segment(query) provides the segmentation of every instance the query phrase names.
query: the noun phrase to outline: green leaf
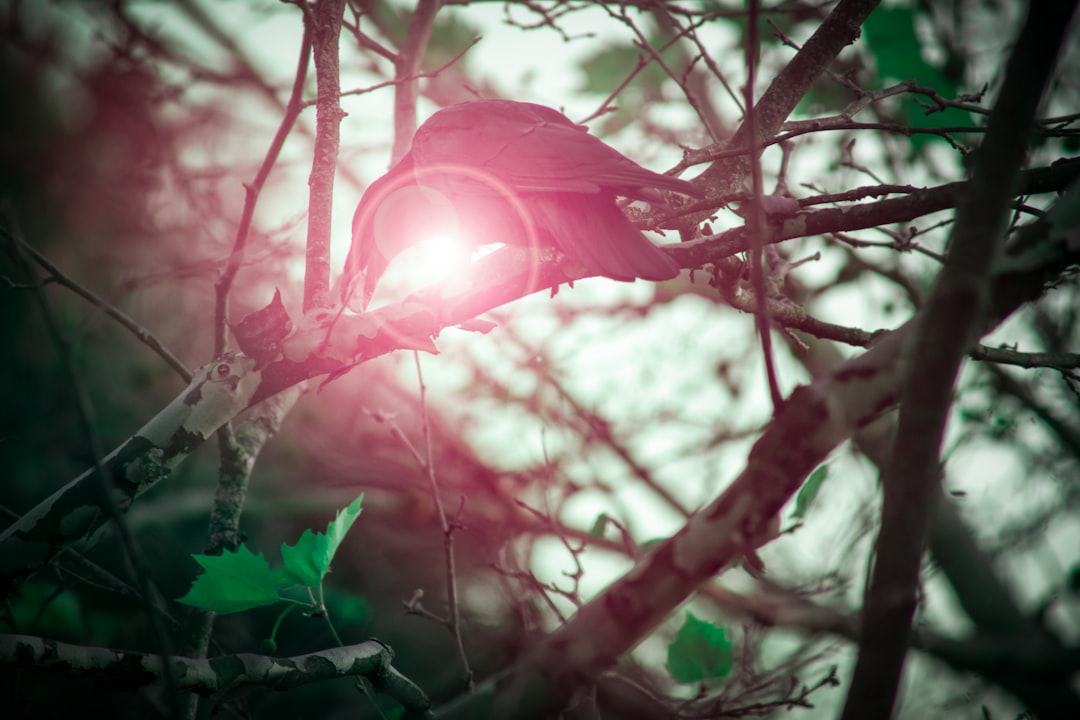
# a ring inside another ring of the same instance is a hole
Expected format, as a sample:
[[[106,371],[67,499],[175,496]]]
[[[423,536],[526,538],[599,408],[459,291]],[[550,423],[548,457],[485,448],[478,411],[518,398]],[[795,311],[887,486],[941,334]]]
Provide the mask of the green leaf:
[[[330,544],[328,551],[331,559],[336,552],[340,544],[351,527],[360,514],[363,497],[362,492],[350,505],[338,512],[336,518],[328,525],[327,534]]]
[[[921,10],[909,4],[876,8],[863,25],[864,37],[875,59],[880,80],[914,80],[921,85],[932,88],[944,98],[953,98],[959,90],[959,84],[940,69],[925,60],[921,43],[916,32],[916,15]],[[912,127],[927,128],[971,125],[971,116],[966,112],[953,107],[929,114],[910,95],[901,101],[901,112],[903,120]],[[912,146],[917,149],[930,140],[945,141],[935,135],[919,134],[911,137]],[[874,84],[875,89],[883,88],[885,84],[879,81]]]
[[[617,42],[602,46],[596,51],[582,59],[578,66],[585,76],[581,91],[607,97],[612,88],[625,81],[629,73],[636,68],[640,59],[650,55],[630,42]],[[618,106],[626,106],[627,114],[633,119],[635,109],[644,101],[661,100],[663,96],[661,90],[663,84],[668,81],[668,74],[657,62],[652,61],[639,71],[613,103]],[[669,67],[679,67],[679,48],[672,46],[658,53]],[[662,36],[653,35],[647,39],[651,47],[659,49],[667,43]]]
[[[828,465],[822,465],[813,471],[796,496],[795,508],[791,516],[796,519],[803,519],[828,475]]]
[[[328,570],[331,555],[328,551],[329,543],[327,536],[307,529],[294,545],[282,544],[281,551],[283,563],[282,574],[286,580],[285,585],[317,586]]]
[[[611,92],[611,88],[618,85],[636,65],[642,53],[639,49],[628,43],[606,45],[581,60],[579,67],[584,76],[584,82],[581,88],[584,92],[605,95]]]
[[[242,545],[235,551],[225,551],[221,556],[199,555],[192,556],[206,572],[196,578],[190,591],[177,601],[185,604],[221,614],[237,612],[274,603],[279,599],[269,565],[262,554],[255,555],[246,546]]]
[[[363,496],[361,493],[349,506],[337,513],[336,519],[328,524],[326,535],[306,530],[295,545],[283,544],[281,548],[283,566],[277,578],[279,585],[295,585],[314,586],[319,584],[328,572],[334,556],[343,539],[360,513]]]
[[[896,80],[914,79],[920,82],[928,81],[938,74],[938,70],[923,60],[922,47],[915,30],[915,9],[910,6],[895,5],[876,8],[863,25],[865,39],[874,56],[880,77]]]
[[[440,13],[436,21],[423,57],[423,67],[427,70],[435,70],[452,59],[482,34],[478,28],[459,15]],[[467,70],[468,53],[458,61],[459,70]]]
[[[686,620],[678,632],[674,641],[668,646],[667,659],[667,668],[673,679],[681,683],[695,683],[728,675],[733,665],[733,652],[731,642],[726,639],[724,629],[706,621],[700,620],[688,611]]]
[[[610,518],[606,512],[601,512],[596,518],[588,533],[593,537],[602,538],[604,535],[610,520]]]

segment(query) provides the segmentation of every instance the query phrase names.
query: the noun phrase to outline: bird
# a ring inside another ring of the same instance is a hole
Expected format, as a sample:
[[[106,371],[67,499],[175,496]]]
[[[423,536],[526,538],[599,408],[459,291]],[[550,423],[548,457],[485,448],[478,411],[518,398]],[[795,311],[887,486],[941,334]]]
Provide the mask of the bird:
[[[451,105],[435,113],[416,130],[410,149],[389,171],[366,188],[354,214],[351,245],[340,281],[341,303],[359,312],[367,307],[379,279],[395,254],[430,233],[449,231],[473,246],[501,243],[557,249],[590,274],[623,281],[642,279],[658,281],[674,278],[681,268],[637,229],[617,205],[617,197],[665,204],[664,190],[701,199],[706,194],[691,182],[648,170],[614,149],[557,110],[540,104],[505,100],[479,100]]]

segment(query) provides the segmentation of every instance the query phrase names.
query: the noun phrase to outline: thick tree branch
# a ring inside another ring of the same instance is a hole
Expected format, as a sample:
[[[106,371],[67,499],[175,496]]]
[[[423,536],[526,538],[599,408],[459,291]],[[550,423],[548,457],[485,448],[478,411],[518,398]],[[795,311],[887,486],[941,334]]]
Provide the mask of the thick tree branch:
[[[816,210],[799,211],[794,217],[770,218],[778,226],[768,239],[775,243],[799,237],[846,232],[911,221],[929,214],[956,207],[971,181],[959,181],[916,191],[901,197]],[[736,227],[708,238],[667,246],[667,250],[682,268],[699,268],[708,263],[715,263],[734,254],[750,250],[746,227]],[[1070,158],[1046,167],[1021,171],[1012,196],[1062,191],[1080,176],[1080,158]]]
[[[430,703],[422,690],[394,668],[392,650],[375,639],[361,643],[299,656],[281,658],[250,654],[239,654],[200,659],[175,656],[168,659],[180,689],[206,696],[225,694],[254,686],[284,692],[310,683],[345,677],[364,677],[370,680],[378,691],[391,696],[405,708],[407,718],[428,718]],[[160,657],[143,653],[74,645],[26,635],[0,635],[0,666],[7,669],[28,668],[65,675],[95,678],[106,686],[129,690],[163,682],[163,676]]]
[[[253,372],[253,362],[245,357],[228,355],[197,369],[191,383],[181,394],[122,445],[102,458],[102,470],[109,475],[112,499],[119,511],[125,511],[134,499],[170,475],[171,471],[224,423],[246,407],[258,386],[258,374]],[[96,540],[107,519],[100,492],[102,479],[93,467],[58,490],[0,533],[0,598],[6,597],[17,584],[34,572],[44,567],[75,542]]]

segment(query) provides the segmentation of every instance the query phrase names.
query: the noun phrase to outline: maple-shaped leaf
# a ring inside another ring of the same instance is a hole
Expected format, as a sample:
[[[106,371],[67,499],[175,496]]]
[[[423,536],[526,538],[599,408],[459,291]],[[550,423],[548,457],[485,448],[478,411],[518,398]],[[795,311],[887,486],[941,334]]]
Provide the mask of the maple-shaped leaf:
[[[222,555],[196,555],[192,556],[205,571],[195,579],[190,591],[177,601],[205,610],[224,615],[278,602],[279,598],[269,565],[261,553],[255,555],[243,544],[235,551],[226,550]]]
[[[362,494],[343,510],[339,511],[334,521],[330,521],[325,534],[306,530],[295,544],[283,544],[281,548],[283,566],[278,576],[278,584],[313,586],[318,585],[329,570],[333,558],[344,537],[361,512]]]
[[[687,613],[687,618],[673,642],[668,646],[667,661],[667,668],[673,679],[681,683],[693,683],[725,676],[730,672],[733,664],[732,643],[726,639],[724,629],[706,621],[698,619],[691,613]]]

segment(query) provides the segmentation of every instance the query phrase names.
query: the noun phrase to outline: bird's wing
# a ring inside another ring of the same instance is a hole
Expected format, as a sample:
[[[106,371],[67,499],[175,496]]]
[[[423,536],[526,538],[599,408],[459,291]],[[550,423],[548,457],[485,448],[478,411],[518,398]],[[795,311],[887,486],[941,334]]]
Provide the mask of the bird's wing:
[[[505,101],[480,101],[452,106],[435,114],[416,132],[412,152],[418,169],[465,167],[466,173],[483,172],[512,191],[530,193],[565,192],[594,194],[604,190],[631,197],[648,197],[647,189],[666,189],[690,195],[701,195],[700,191],[686,181],[652,172],[624,156],[555,110],[538,105]],[[481,195],[492,192],[480,178],[464,184]]]
[[[534,197],[531,204],[538,216],[538,224],[549,232],[554,241],[566,255],[584,265],[590,274],[601,275],[618,280],[631,281],[637,278],[660,281],[674,278],[680,271],[678,264],[632,225],[610,196],[602,202],[581,194],[544,194]]]

